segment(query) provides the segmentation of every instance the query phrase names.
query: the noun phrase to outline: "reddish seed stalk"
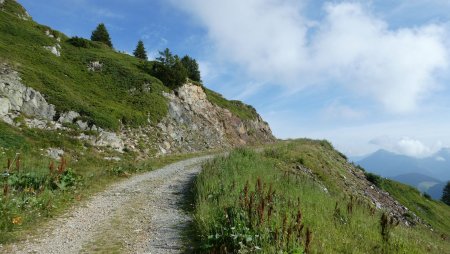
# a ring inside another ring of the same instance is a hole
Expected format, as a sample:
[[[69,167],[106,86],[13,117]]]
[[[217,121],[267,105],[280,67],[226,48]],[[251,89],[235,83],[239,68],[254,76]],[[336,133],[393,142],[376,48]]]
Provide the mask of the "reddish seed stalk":
[[[53,161],[51,161],[49,167],[50,174],[51,173],[53,173],[55,169],[55,166]]]
[[[259,211],[259,224],[262,225],[264,221],[264,217],[265,205],[265,201],[266,200],[262,199],[260,204]]]
[[[252,216],[253,200],[254,202],[253,198],[254,196],[252,192],[250,195],[250,197],[248,209],[248,215],[251,222],[252,220]]]
[[[5,184],[3,190],[4,197],[5,196],[7,196],[9,192],[9,185],[7,184]]]
[[[19,171],[20,169],[20,155],[18,155],[16,161],[16,170]]]
[[[305,249],[305,253],[310,253],[310,249],[312,240],[312,232],[308,227],[307,229],[306,236]]]

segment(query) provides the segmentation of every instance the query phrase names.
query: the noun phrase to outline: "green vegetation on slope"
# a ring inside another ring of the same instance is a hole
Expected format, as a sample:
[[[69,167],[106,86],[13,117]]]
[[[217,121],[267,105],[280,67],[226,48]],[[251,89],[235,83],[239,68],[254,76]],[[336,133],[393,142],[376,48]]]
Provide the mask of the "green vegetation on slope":
[[[104,128],[115,129],[120,128],[120,123],[136,126],[146,123],[148,118],[155,124],[167,114],[167,104],[161,92],[168,90],[160,81],[142,71],[140,61],[134,57],[115,52],[101,43],[92,42],[96,47],[83,48],[74,46],[67,42],[65,36],[44,26],[36,24],[32,21],[24,21],[9,13],[0,12],[0,32],[2,36],[0,42],[0,61],[5,61],[16,67],[20,72],[25,84],[34,88],[44,94],[50,103],[54,104],[59,112],[71,110],[79,112],[93,123]],[[61,37],[61,57],[57,57],[43,47],[56,45],[56,40],[45,35],[47,29],[56,37]],[[96,61],[103,63],[102,71],[88,71],[88,63]],[[150,88],[148,92],[141,92],[144,85]]]
[[[230,112],[242,119],[254,119],[257,117],[257,113],[255,109],[251,106],[245,104],[240,101],[234,100],[229,100],[225,99],[222,95],[204,87],[203,88],[207,96],[207,99],[212,103],[220,107],[228,109]]]
[[[153,76],[155,62],[143,61],[134,57],[115,51],[103,43],[75,37],[67,38],[64,34],[30,20],[24,20],[18,17],[18,13],[22,15],[26,12],[16,1],[7,0],[0,12],[0,62],[7,62],[19,71],[25,84],[41,92],[50,103],[54,104],[59,112],[72,110],[80,113],[88,119],[90,123],[104,128],[118,130],[122,124],[136,127],[147,123],[148,118],[153,125],[160,121],[167,113],[168,105],[161,91],[170,91],[166,86],[174,88],[188,75],[195,81],[201,81],[196,60],[188,57],[183,58],[188,70],[178,78],[174,86],[172,81],[176,75],[167,76],[163,75],[159,78],[167,83],[165,87],[160,80]],[[219,106],[226,108],[239,117],[246,119],[254,119],[257,111],[239,101],[228,101],[212,91],[207,90],[208,99]],[[61,45],[61,56],[57,57],[44,47],[52,46]],[[99,62],[104,66],[98,71],[88,71],[88,65],[93,62]],[[46,35],[46,31],[50,32],[51,37]],[[56,38],[60,38],[62,42],[57,42]]]
[[[377,211],[361,197],[345,195],[345,186],[341,185],[337,179],[346,160],[325,141],[300,140],[278,144],[259,153],[240,149],[223,158],[218,158],[204,165],[204,170],[197,178],[194,188],[195,199],[194,222],[199,235],[198,244],[199,250],[206,253],[245,252],[277,253],[282,250],[286,253],[364,253],[449,253],[450,243],[439,236],[442,232],[448,235],[448,231],[435,233],[423,226],[408,227],[401,225]],[[321,186],[304,174],[292,168],[299,163],[308,167],[329,189],[329,193],[325,192]],[[449,209],[441,212],[450,214]]]
[[[410,186],[403,184],[397,182],[392,180],[387,179],[383,179],[381,184],[381,188],[389,193],[397,200],[417,215],[423,220],[431,225],[435,229],[441,232],[445,232],[447,235],[450,235],[450,207],[445,206],[442,202],[434,200],[427,198],[421,194],[418,190]]]
[[[100,151],[85,144],[81,140],[70,138],[68,133],[61,131],[61,136],[49,131],[24,128],[20,130],[0,122],[0,179],[0,244],[11,242],[21,239],[30,234],[39,233],[37,229],[45,221],[63,212],[72,205],[86,199],[91,195],[102,190],[112,183],[136,173],[143,172],[158,168],[170,163],[199,155],[193,154],[174,155],[140,161],[135,161],[135,155],[131,153],[120,154],[122,161],[107,161],[103,158],[110,156],[118,156],[116,152]],[[47,147],[64,147],[66,162],[61,168],[61,160],[53,160],[45,156]]]

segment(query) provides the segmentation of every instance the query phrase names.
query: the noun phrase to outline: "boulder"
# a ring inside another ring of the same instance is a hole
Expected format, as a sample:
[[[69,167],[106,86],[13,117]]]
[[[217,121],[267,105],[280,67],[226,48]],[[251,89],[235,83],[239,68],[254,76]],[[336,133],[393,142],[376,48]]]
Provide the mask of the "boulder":
[[[70,112],[65,112],[61,114],[58,120],[58,122],[63,123],[73,123],[74,119],[75,119],[81,116],[80,115],[79,113],[72,111],[68,111]]]
[[[30,88],[26,88],[24,93],[22,96],[22,100],[23,102],[21,110],[24,114],[31,116],[35,116],[43,118],[48,120],[52,120],[56,113],[54,105],[48,104],[43,96],[38,92]]]
[[[102,147],[110,147],[118,151],[122,152],[124,148],[124,143],[115,133],[104,131],[102,131],[95,142],[94,145]]]
[[[75,123],[79,126],[79,128],[82,130],[88,130],[89,126],[87,125],[89,124],[83,121],[79,120]]]
[[[3,116],[7,114],[10,110],[11,106],[10,101],[6,98],[0,98],[0,116]]]
[[[61,48],[59,44],[58,44],[54,46],[44,46],[45,49],[49,51],[56,56],[59,57],[61,56],[60,48]]]
[[[48,120],[52,120],[56,112],[54,105],[49,104],[41,94],[32,88],[27,87],[21,83],[21,80],[17,72],[13,70],[4,65],[0,67],[0,96],[2,99],[2,113],[8,108],[9,111],[21,112],[31,117],[40,118]]]
[[[45,152],[47,152],[47,156],[53,159],[58,160],[60,158],[64,155],[64,151],[62,149],[56,148],[50,148]]]
[[[48,30],[46,30],[45,33],[48,37],[53,38],[54,38],[54,35]]]
[[[95,71],[93,72],[100,71],[101,71],[103,67],[103,64],[98,61],[93,61],[89,63],[87,67],[89,71]]]

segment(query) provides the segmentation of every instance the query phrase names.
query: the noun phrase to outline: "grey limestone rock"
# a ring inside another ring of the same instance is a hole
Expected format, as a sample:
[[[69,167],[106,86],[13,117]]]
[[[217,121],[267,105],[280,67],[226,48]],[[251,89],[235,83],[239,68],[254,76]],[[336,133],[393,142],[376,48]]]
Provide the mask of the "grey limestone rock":
[[[56,160],[60,158],[64,155],[64,151],[62,149],[58,148],[50,148],[45,152],[47,152],[47,156],[51,158]]]
[[[80,114],[76,112],[72,111],[68,111],[70,112],[65,112],[61,114],[58,120],[61,123],[73,123],[74,119],[77,119],[75,118],[80,117]]]
[[[21,80],[17,72],[4,65],[0,65],[0,96],[1,100],[0,105],[0,112],[4,113],[7,111],[12,111],[21,112],[29,116],[43,119],[52,120],[56,112],[54,105],[49,104],[39,92],[22,84]]]
[[[56,56],[59,57],[61,56],[61,46],[58,44],[54,45],[56,46],[44,46],[45,49],[49,51]]]
[[[100,71],[101,71],[103,67],[103,64],[101,62],[97,61],[93,61],[89,63],[87,67],[89,71],[95,71],[93,72]]]
[[[101,131],[94,145],[102,147],[110,147],[118,151],[122,152],[124,148],[124,142],[114,133],[105,131]]]

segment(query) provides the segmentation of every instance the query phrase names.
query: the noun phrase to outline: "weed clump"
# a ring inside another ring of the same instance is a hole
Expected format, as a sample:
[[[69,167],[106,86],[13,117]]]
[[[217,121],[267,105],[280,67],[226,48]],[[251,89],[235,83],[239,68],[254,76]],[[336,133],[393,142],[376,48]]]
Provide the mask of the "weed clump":
[[[367,180],[375,185],[375,186],[380,187],[382,182],[383,182],[383,178],[378,175],[368,172],[364,172],[365,175]]]
[[[55,206],[53,199],[57,192],[65,192],[69,190],[73,190],[82,185],[82,177],[69,168],[67,168],[67,161],[62,156],[57,166],[52,160],[50,163],[47,170],[43,169],[37,170],[24,170],[21,157],[18,153],[14,159],[7,159],[7,166],[2,174],[1,182],[3,186],[3,191],[0,197],[0,232],[4,233],[9,232],[16,228],[21,226],[31,220],[36,216],[50,216],[52,211]],[[0,241],[5,240],[0,237]]]

